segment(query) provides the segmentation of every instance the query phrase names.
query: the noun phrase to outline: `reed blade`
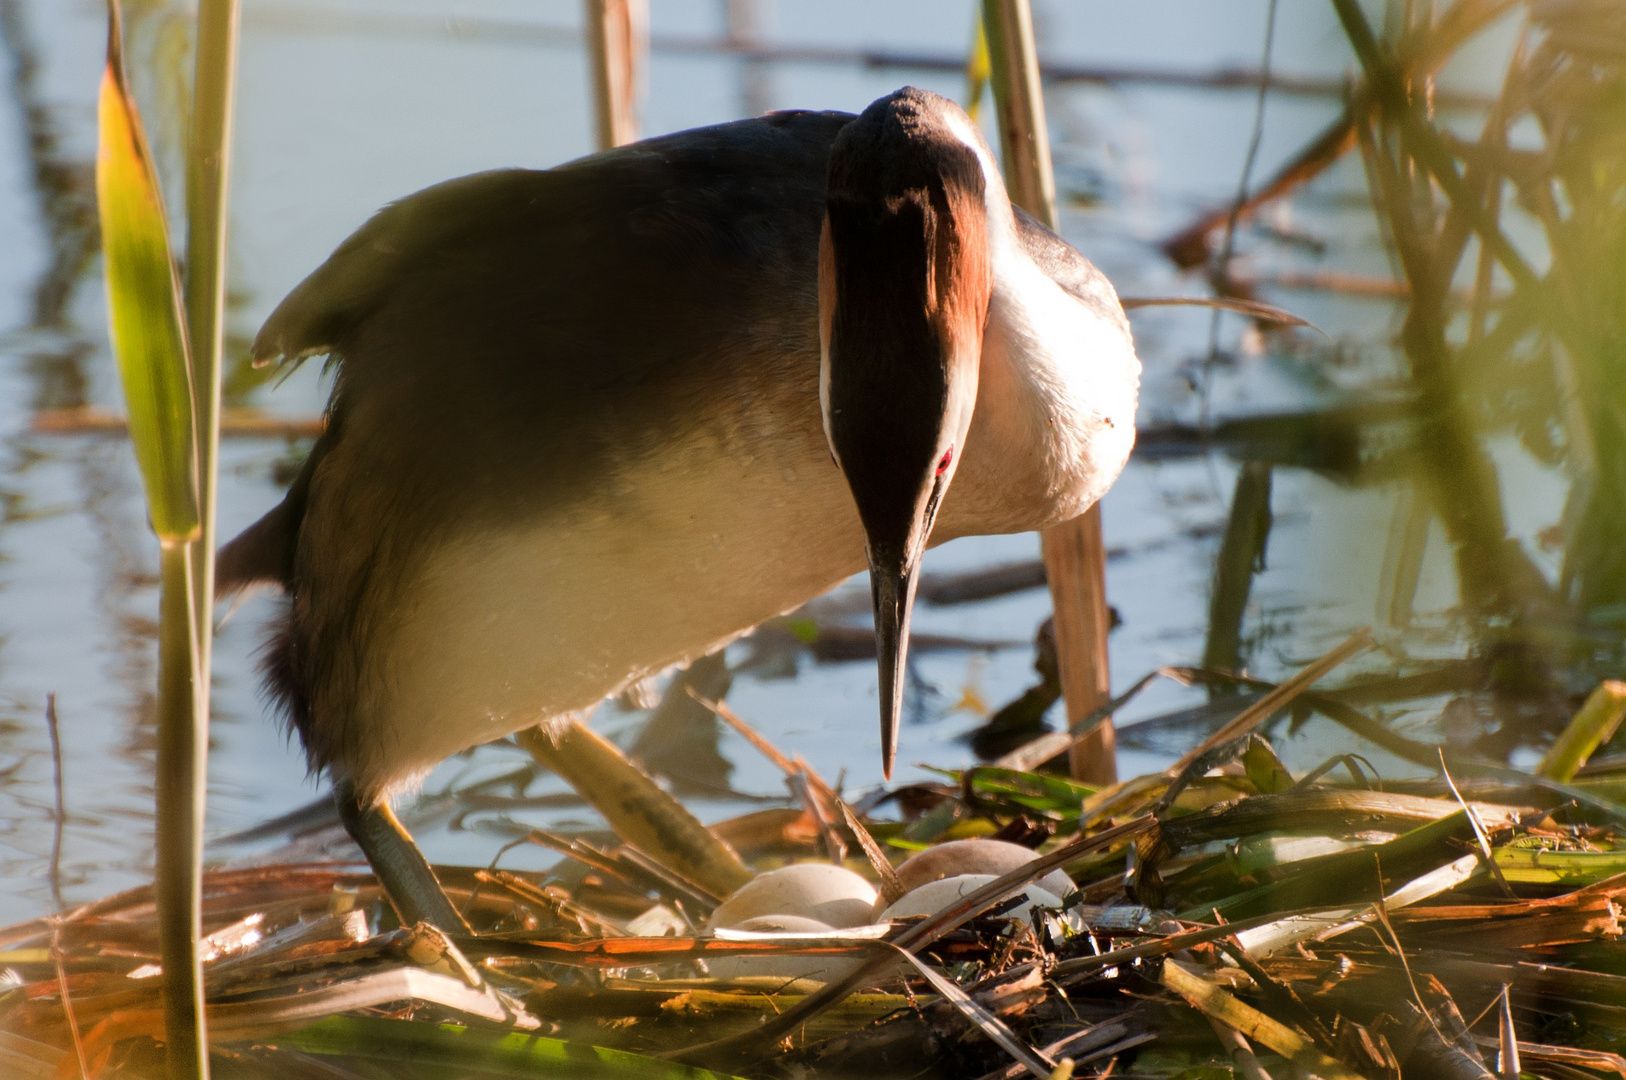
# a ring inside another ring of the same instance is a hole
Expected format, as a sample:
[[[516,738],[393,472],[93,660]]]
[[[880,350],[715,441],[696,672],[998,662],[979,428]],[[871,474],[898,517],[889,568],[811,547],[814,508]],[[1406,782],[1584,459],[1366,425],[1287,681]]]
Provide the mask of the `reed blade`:
[[[111,341],[127,403],[132,441],[145,488],[152,526],[162,542],[177,543],[195,539],[201,528],[193,434],[194,397],[179,281],[170,249],[168,227],[151,153],[124,75],[117,2],[110,6],[109,38],[98,103],[99,130],[96,181]]]

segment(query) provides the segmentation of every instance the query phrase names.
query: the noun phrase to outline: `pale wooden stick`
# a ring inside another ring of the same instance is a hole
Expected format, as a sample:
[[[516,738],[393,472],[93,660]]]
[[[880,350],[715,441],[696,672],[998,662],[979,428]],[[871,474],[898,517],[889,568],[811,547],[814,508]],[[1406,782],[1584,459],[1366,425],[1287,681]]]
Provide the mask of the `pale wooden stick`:
[[[1069,726],[1094,712],[1110,698],[1107,640],[1109,624],[1104,581],[1105,553],[1098,505],[1076,519],[1045,531],[1040,537],[1055,611],[1055,639],[1060,677]],[[1013,202],[1053,229],[1057,227],[1055,188],[1029,0],[983,0],[983,10],[1006,180]],[[1087,783],[1106,785],[1117,781],[1115,729],[1109,716],[1070,747],[1071,775]]]
[[[585,18],[592,72],[597,142],[600,149],[607,149],[635,141],[638,137],[637,100],[640,94],[648,50],[647,0],[586,0]]]
[[[1109,615],[1105,592],[1105,547],[1102,535],[1099,503],[1078,518],[1045,531],[1041,537],[1054,609],[1054,629],[1059,671],[1069,728],[1097,711],[1111,699],[1108,649]],[[1117,781],[1115,725],[1109,715],[1069,745],[1069,769],[1074,778],[1093,785],[1109,785]]]
[[[841,800],[817,772],[799,754],[789,759],[721,701],[713,702],[695,691],[693,687],[686,687],[687,692],[694,700],[730,725],[784,773],[794,792],[797,778],[801,778],[812,797],[817,800],[819,812],[812,815],[821,828],[835,823]]]
[[[1261,1066],[1245,1038],[1236,1029],[1214,1016],[1208,1016],[1209,1023],[1228,1055],[1236,1072],[1247,1080],[1272,1080],[1270,1074]]]
[[[755,875],[732,848],[714,835],[668,793],[664,791],[614,745],[576,720],[548,727],[538,726],[518,733],[515,740],[540,763],[564,779],[599,811],[616,835],[687,880],[720,897],[726,897]]]

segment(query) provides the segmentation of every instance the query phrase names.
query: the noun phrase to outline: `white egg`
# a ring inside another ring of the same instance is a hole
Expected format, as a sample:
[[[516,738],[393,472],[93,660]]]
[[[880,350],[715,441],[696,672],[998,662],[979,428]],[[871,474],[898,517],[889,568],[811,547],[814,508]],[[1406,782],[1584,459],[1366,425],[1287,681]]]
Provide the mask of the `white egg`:
[[[849,973],[861,961],[862,957],[790,955],[735,956],[715,958],[706,963],[712,977],[725,980],[761,977],[783,980],[805,978],[826,982],[833,981]],[[751,917],[731,928],[744,931],[814,935],[834,932],[834,928],[818,920],[797,915],[776,914]]]
[[[878,921],[914,916],[935,914],[996,879],[1000,875],[984,874],[966,874],[931,881],[911,891],[881,912]],[[1022,888],[1017,895],[1024,895],[1028,898],[1021,905],[1001,913],[1000,917],[1027,921],[1033,907],[1059,908],[1061,902],[1053,893],[1031,884]]]
[[[876,901],[876,891],[872,884],[854,872],[828,863],[809,862],[794,864],[761,873],[734,892],[715,910],[709,923],[712,929],[737,927],[747,920],[764,915],[794,915],[816,920],[832,927],[842,928],[868,924]]]
[[[835,928],[819,920],[797,915],[779,914],[757,916],[743,921],[730,929],[759,933],[782,933],[808,935],[814,935],[833,932]]]
[[[1032,861],[1038,857],[1036,852],[1020,845],[992,839],[979,838],[942,843],[912,856],[898,867],[896,872],[901,886],[905,891],[913,890],[931,881],[966,874],[987,874],[1000,876]],[[1052,894],[1063,898],[1074,891],[1077,886],[1058,868],[1037,879],[1036,884]]]

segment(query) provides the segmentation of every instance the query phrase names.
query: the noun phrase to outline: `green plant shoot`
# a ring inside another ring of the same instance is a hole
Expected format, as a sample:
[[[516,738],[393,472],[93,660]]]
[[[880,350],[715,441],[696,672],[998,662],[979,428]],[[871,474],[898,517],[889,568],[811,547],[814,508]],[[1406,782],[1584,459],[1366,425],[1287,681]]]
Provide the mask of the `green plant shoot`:
[[[117,20],[112,18],[98,108],[99,132],[96,179],[111,337],[128,408],[130,432],[146,493],[153,529],[165,546],[189,541],[200,533],[193,425],[193,394],[178,277],[171,257],[165,213],[144,132],[125,81]]]

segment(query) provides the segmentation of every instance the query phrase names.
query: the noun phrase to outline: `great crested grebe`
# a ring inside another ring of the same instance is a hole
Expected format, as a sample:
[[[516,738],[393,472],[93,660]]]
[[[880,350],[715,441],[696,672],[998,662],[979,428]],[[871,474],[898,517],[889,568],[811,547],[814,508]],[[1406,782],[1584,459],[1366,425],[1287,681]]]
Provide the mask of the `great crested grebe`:
[[[938,95],[907,87],[852,114],[792,111],[645,140],[544,171],[500,170],[444,182],[386,207],[349,238],[274,311],[253,345],[258,361],[328,355],[339,363],[325,430],[283,502],[221,551],[220,592],[276,581],[290,598],[267,655],[268,682],[317,768],[331,773],[347,821],[403,913],[447,923],[425,864],[388,814],[387,801],[447,756],[552,718],[578,714],[639,679],[702,656],[869,565],[874,598],[884,769],[894,758],[911,603],[923,549],[958,536],[1036,530],[1082,514],[1116,478],[1132,447],[1139,368],[1125,317],[1110,282],[1073,248],[1011,204],[989,148],[962,109]]]

